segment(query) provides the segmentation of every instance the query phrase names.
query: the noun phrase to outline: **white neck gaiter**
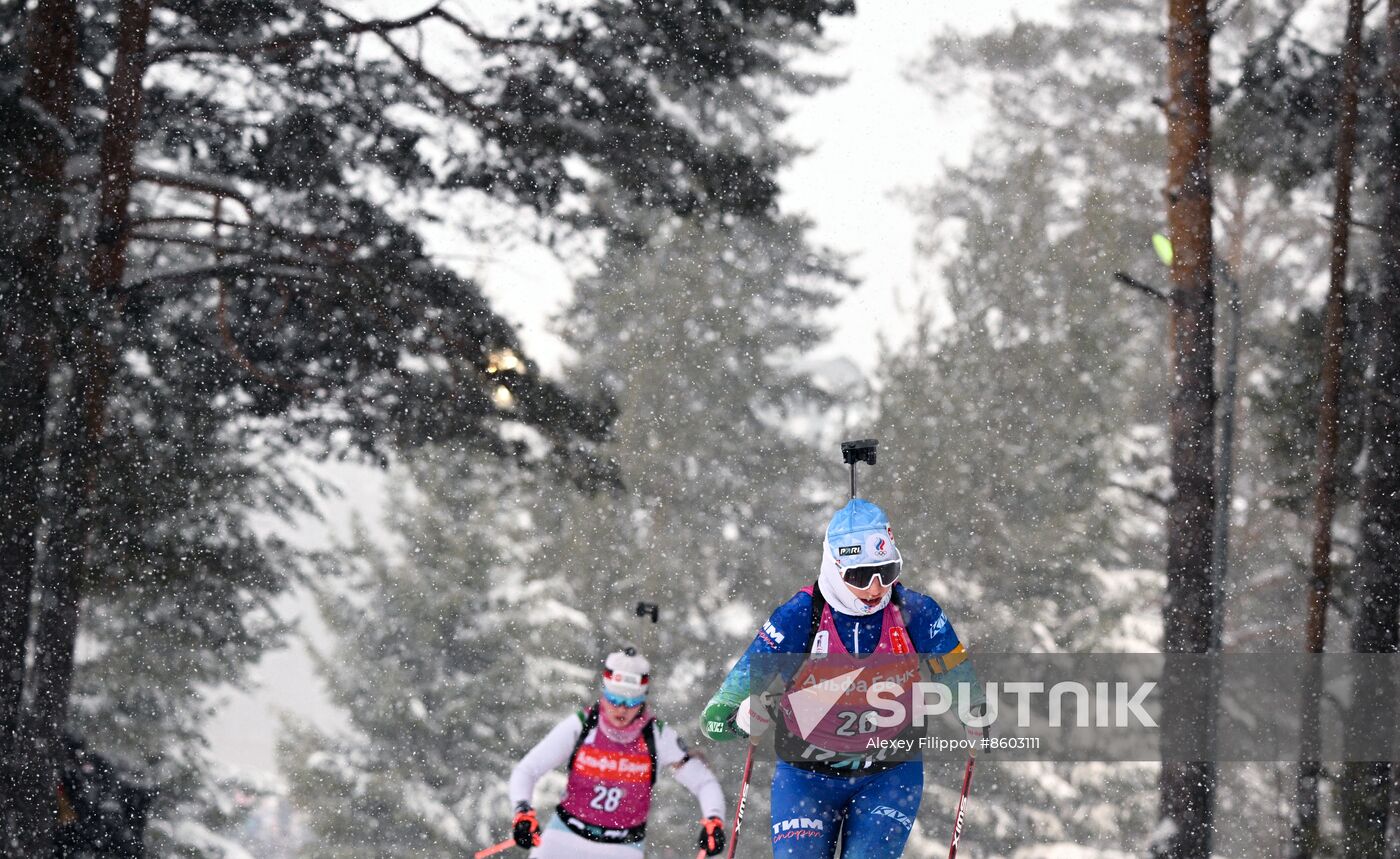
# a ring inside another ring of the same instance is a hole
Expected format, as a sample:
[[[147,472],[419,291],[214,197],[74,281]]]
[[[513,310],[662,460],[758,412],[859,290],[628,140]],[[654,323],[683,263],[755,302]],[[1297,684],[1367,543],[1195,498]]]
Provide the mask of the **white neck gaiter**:
[[[821,568],[818,580],[818,586],[823,597],[834,610],[846,615],[858,617],[868,616],[884,610],[893,595],[893,588],[889,589],[881,601],[874,606],[868,606],[855,596],[844,582],[836,565],[830,546],[824,540]]]

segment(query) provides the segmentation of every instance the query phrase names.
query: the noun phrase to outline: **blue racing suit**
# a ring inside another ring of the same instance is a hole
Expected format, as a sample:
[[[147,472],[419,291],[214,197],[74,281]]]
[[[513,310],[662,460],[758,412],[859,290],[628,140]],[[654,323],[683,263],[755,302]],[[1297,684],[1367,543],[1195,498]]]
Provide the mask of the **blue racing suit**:
[[[774,857],[786,859],[827,859],[834,856],[839,833],[842,859],[896,857],[902,853],[920,805],[923,783],[922,760],[916,759],[857,775],[779,761],[775,769],[771,794]],[[767,688],[772,678],[753,676],[755,657],[767,654],[805,654],[811,646],[813,596],[801,591],[771,614],[704,710],[703,727],[708,737],[719,740],[743,736],[732,721],[742,699]],[[895,583],[893,600],[899,607],[915,650],[926,658],[934,674],[956,690],[960,682],[977,683],[964,648],[936,600]],[[837,632],[847,652],[854,655],[871,653],[882,636],[883,612],[861,617],[845,615],[828,606]]]

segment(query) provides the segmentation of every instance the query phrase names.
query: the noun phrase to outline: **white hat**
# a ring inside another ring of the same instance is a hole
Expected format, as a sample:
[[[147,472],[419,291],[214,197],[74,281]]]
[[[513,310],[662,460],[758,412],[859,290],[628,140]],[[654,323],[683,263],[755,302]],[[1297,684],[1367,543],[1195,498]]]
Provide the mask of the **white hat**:
[[[617,697],[631,700],[643,698],[647,695],[650,669],[648,661],[636,652],[634,648],[628,647],[611,654],[605,659],[603,673],[603,688]]]

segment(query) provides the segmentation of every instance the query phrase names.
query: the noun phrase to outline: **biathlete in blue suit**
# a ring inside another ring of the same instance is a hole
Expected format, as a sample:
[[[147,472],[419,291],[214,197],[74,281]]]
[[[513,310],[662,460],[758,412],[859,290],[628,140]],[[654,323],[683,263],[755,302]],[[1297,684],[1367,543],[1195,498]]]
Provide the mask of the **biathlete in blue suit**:
[[[956,695],[959,688],[971,689],[973,701],[980,708],[981,693],[966,651],[937,602],[897,583],[903,564],[887,517],[877,505],[855,498],[832,518],[826,533],[818,579],[775,610],[704,710],[703,729],[711,739],[726,740],[760,734],[772,720],[778,721],[779,757],[771,788],[772,844],[778,859],[830,859],[840,839],[842,859],[896,857],[902,853],[918,811],[923,789],[922,757],[916,752],[894,759],[855,743],[866,734],[888,739],[910,729],[909,724],[881,731],[863,721],[868,716],[825,703],[804,721],[801,706],[788,706],[797,696],[787,696],[772,717],[752,696],[769,687],[770,680],[779,675],[787,692],[821,684],[821,665],[876,656],[864,662],[882,679],[901,680],[902,702],[911,711],[910,679],[919,677],[921,655],[934,675]],[[762,658],[774,654],[806,655],[787,668],[773,667],[786,660]],[[968,726],[968,738],[975,743],[984,733],[981,728]]]

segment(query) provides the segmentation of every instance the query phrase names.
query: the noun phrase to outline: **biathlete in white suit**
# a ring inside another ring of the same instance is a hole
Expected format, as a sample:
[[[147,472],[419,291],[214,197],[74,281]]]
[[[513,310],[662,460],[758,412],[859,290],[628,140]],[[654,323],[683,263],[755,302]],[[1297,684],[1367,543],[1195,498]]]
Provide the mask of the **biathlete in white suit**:
[[[566,717],[521,759],[510,775],[509,795],[516,808],[512,833],[518,846],[534,849],[531,855],[543,859],[638,859],[644,852],[647,820],[657,773],[665,768],[700,801],[702,822],[698,845],[709,857],[719,854],[725,846],[723,792],[715,776],[702,759],[691,756],[676,730],[653,717],[647,706],[650,667],[647,660],[630,647],[607,656],[602,674],[602,693],[596,705]],[[542,831],[530,800],[539,777],[561,766],[568,766],[566,793]]]

